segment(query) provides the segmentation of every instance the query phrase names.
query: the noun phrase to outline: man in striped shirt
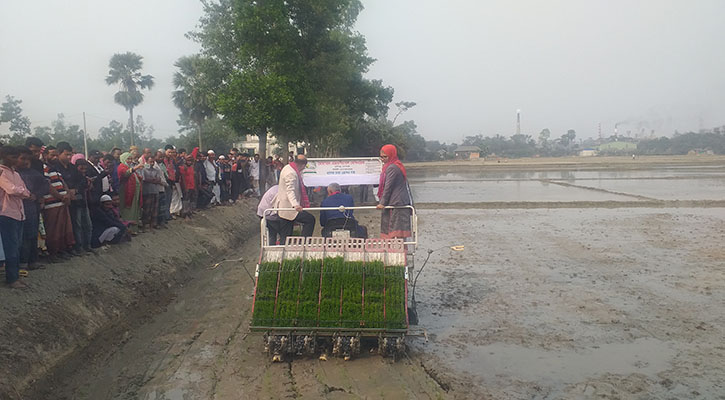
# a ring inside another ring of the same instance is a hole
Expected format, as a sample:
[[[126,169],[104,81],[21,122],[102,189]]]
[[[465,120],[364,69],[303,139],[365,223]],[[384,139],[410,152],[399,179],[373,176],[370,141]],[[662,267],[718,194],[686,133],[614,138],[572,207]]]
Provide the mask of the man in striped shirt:
[[[50,262],[55,262],[59,261],[59,257],[67,259],[71,257],[67,252],[75,243],[70,216],[69,209],[71,198],[66,185],[60,172],[56,169],[52,167],[57,161],[57,149],[49,147],[45,155],[44,171],[45,177],[50,181],[50,191],[44,198],[44,206],[43,215],[46,234],[46,246],[48,249]]]

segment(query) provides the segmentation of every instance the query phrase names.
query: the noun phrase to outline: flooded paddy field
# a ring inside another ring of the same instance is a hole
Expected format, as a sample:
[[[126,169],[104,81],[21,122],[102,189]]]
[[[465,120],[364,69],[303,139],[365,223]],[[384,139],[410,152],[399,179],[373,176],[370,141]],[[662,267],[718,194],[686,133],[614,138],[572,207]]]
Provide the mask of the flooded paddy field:
[[[488,202],[511,201],[543,202],[596,201],[667,200],[721,200],[725,198],[725,166],[689,166],[634,169],[577,170],[568,169],[536,171],[504,170],[497,168],[488,169],[484,166],[454,172],[429,170],[413,170],[410,174],[410,182],[416,202]]]
[[[428,343],[414,341],[411,347],[436,378],[453,388],[454,397],[508,399],[610,398],[633,399],[725,399],[725,249],[725,209],[720,207],[668,207],[672,199],[687,199],[699,201],[725,199],[725,168],[697,167],[620,171],[480,171],[472,173],[410,173],[411,185],[418,199],[435,199],[436,204],[420,211],[421,255],[428,249],[435,250],[419,280],[416,294],[419,316],[431,339]],[[516,183],[526,183],[529,197],[510,193]],[[565,208],[525,207],[538,202],[570,204]],[[513,209],[506,207],[506,197],[525,202]],[[658,207],[636,207],[638,200]],[[590,193],[589,201],[581,201],[580,192]],[[449,249],[463,244],[464,252]]]
[[[415,200],[420,203],[433,202],[437,203],[454,201],[461,202],[478,202],[483,200],[503,202],[512,201],[602,201],[631,200],[631,198],[614,193],[588,190],[584,188],[566,187],[544,180],[516,180],[494,181],[467,181],[463,180],[449,181],[441,181],[410,182]]]

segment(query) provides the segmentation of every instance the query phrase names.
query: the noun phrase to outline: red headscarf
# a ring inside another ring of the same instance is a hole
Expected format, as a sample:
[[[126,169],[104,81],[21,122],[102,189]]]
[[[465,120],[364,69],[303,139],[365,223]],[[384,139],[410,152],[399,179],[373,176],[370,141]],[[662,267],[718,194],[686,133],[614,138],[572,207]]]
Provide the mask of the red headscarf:
[[[386,163],[383,165],[382,170],[380,176],[378,192],[377,194],[378,198],[382,197],[384,189],[385,179],[387,169],[390,165],[394,164],[399,167],[399,168],[403,174],[403,176],[407,178],[406,170],[402,163],[398,158],[397,153],[397,148],[391,144],[387,144],[382,147],[381,151],[388,156]]]

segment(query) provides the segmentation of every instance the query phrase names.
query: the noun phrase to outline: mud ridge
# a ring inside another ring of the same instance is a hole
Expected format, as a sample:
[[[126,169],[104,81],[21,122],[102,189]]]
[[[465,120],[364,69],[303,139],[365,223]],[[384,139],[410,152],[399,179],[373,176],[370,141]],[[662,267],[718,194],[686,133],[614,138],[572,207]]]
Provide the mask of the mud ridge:
[[[555,202],[547,201],[537,202],[519,201],[497,202],[424,202],[415,204],[417,209],[457,210],[464,209],[569,209],[592,208],[605,208],[609,209],[622,208],[657,208],[661,209],[668,208],[725,208],[725,201],[719,200],[642,200],[640,201],[569,201]]]
[[[138,236],[131,242],[100,251],[98,255],[74,258],[69,262],[51,265],[45,270],[33,271],[27,280],[31,288],[24,291],[0,290],[0,331],[18,333],[0,336],[0,399],[56,398],[56,388],[64,386],[64,377],[85,365],[109,359],[130,337],[130,332],[150,320],[174,299],[178,290],[215,261],[213,257],[236,245],[256,232],[257,224],[249,203],[233,207],[224,207],[200,212],[192,222],[172,221],[170,228]],[[127,394],[135,390],[129,386]],[[141,381],[134,386],[143,386]]]
[[[566,187],[571,187],[603,193],[612,194],[623,196],[630,197],[642,200],[651,201],[658,201],[658,199],[653,198],[639,195],[621,192],[609,190],[588,186],[574,184],[553,180],[547,179],[543,179],[539,181]]]
[[[468,171],[482,169],[500,171],[535,170],[539,171],[560,170],[564,169],[586,171],[609,170],[631,170],[648,169],[654,167],[664,167],[719,166],[725,164],[725,156],[718,155],[705,157],[691,156],[640,156],[636,161],[628,157],[549,157],[535,158],[470,160],[466,161],[456,160],[429,162],[406,162],[406,170],[420,170],[442,172],[454,172],[464,170]]]

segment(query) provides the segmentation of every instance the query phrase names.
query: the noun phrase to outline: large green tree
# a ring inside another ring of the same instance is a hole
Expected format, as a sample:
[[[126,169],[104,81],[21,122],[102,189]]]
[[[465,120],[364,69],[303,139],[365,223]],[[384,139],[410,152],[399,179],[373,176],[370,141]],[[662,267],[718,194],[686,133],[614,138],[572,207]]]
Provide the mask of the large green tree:
[[[202,45],[202,53],[209,61],[205,66],[218,70],[223,77],[220,81],[225,82],[215,92],[216,111],[223,115],[224,121],[240,135],[248,133],[258,135],[260,142],[260,156],[266,157],[267,132],[271,129],[284,130],[293,127],[300,118],[300,111],[297,105],[295,93],[301,83],[290,74],[286,73],[289,69],[288,65],[295,62],[294,51],[294,34],[286,17],[284,1],[261,1],[222,0],[218,2],[204,1],[205,14],[200,21],[200,30],[190,35]],[[262,175],[259,182],[266,181]]]
[[[172,94],[173,102],[181,112],[181,116],[194,124],[198,135],[198,146],[202,150],[202,128],[206,120],[214,115],[214,91],[219,85],[217,80],[220,76],[220,70],[216,63],[199,55],[181,57],[175,64],[178,70],[174,73],[173,84],[176,89]]]
[[[134,145],[134,119],[133,114],[134,108],[141,104],[144,99],[143,89],[151,89],[154,85],[154,78],[150,75],[144,75],[140,72],[143,67],[143,57],[137,54],[130,52],[113,54],[109,62],[109,73],[105,80],[108,85],[119,85],[119,89],[114,96],[114,101],[118,104],[123,106],[129,113],[129,130],[131,134],[131,144]]]
[[[353,25],[363,5],[357,0],[318,0],[314,1],[292,0],[220,0],[204,2],[205,13],[201,20],[200,30],[189,35],[202,45],[202,54],[222,75],[221,84],[215,91],[215,109],[238,134],[256,134],[260,140],[260,156],[265,157],[267,133],[272,132],[279,140],[308,142],[314,154],[337,155],[350,140],[350,135],[365,118],[375,118],[385,115],[393,90],[363,76],[374,59],[368,57],[363,37],[353,30]]]

